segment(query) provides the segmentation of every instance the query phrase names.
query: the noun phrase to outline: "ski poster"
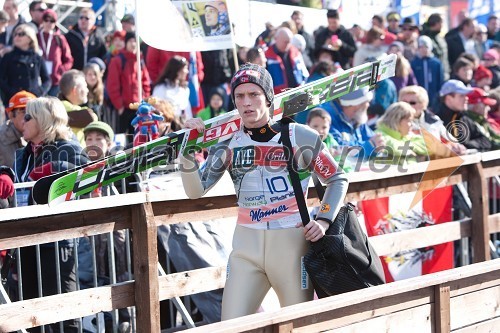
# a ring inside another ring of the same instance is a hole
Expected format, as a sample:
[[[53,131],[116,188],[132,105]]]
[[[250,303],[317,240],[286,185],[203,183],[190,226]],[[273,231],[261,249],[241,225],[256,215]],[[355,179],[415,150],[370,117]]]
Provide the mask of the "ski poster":
[[[368,236],[372,236],[427,226],[452,221],[452,186],[447,186],[423,193],[424,198],[411,209],[408,209],[416,192],[400,194],[377,199],[361,201],[361,206],[365,220]],[[453,242],[401,252],[381,258],[387,282],[391,282],[436,272],[453,268]]]
[[[171,51],[204,51],[233,48],[234,44],[229,15],[227,0],[208,1],[192,0],[148,0],[138,8],[139,34],[146,43],[156,48]]]

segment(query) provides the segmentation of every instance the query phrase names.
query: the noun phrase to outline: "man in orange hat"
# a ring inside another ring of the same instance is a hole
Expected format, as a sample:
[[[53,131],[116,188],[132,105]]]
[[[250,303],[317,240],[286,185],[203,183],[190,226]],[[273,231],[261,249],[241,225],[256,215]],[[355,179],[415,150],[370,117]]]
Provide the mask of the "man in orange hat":
[[[20,91],[12,96],[6,109],[9,120],[4,124],[0,126],[0,164],[12,168],[15,160],[15,152],[18,148],[22,148],[26,144],[22,138],[24,119],[26,104],[29,100],[37,98],[34,94],[26,91]]]

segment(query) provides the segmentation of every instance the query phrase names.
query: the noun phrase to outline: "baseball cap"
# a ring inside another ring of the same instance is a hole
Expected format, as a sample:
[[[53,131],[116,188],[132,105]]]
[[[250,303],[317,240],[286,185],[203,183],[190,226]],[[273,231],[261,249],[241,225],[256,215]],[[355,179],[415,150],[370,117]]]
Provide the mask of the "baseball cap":
[[[425,47],[430,51],[434,50],[433,49],[433,46],[431,38],[427,36],[423,35],[419,37],[418,38],[418,47]]]
[[[107,135],[112,142],[114,139],[114,133],[111,127],[107,123],[100,121],[94,121],[87,125],[83,130],[83,131],[85,135],[90,131],[98,131],[103,133]]]
[[[349,93],[343,96],[339,97],[339,103],[343,106],[353,106],[361,104],[365,102],[367,102],[371,101],[373,97],[373,93],[371,91],[370,92],[368,87],[364,87],[362,88],[357,90]]]
[[[475,104],[482,103],[486,105],[492,106],[496,104],[497,102],[495,99],[487,97],[490,96],[482,89],[477,87],[472,89],[473,91],[467,95],[469,104]]]
[[[491,70],[484,66],[481,65],[480,64],[474,72],[474,76],[473,77],[476,82],[481,80],[485,78],[489,78],[491,79],[493,78],[493,74]]]
[[[246,83],[253,83],[261,87],[263,90],[267,100],[271,103],[273,102],[274,98],[273,81],[271,76],[268,71],[264,68],[256,64],[247,63],[242,65],[238,71],[234,75],[231,81],[231,96],[234,102],[234,92],[237,86]]]
[[[49,17],[56,21],[57,21],[58,17],[56,12],[52,9],[46,9],[43,14],[42,17],[44,20],[47,17]]]
[[[444,83],[441,88],[439,92],[440,96],[444,96],[449,94],[456,93],[464,95],[466,95],[472,92],[474,90],[471,88],[467,88],[464,83],[458,80],[451,79]]]
[[[10,112],[11,111],[18,108],[25,108],[28,101],[32,99],[35,99],[36,97],[35,95],[27,91],[23,90],[15,94],[11,97],[9,101],[9,105],[6,109],[6,111]]]

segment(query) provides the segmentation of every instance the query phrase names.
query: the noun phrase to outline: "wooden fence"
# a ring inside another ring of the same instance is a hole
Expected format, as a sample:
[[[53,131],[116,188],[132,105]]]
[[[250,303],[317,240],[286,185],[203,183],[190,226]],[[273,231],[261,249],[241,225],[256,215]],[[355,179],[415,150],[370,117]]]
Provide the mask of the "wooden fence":
[[[473,262],[477,264],[329,298],[288,307],[276,312],[257,314],[238,319],[195,328],[193,331],[220,332],[260,331],[265,328],[278,332],[311,332],[342,327],[337,332],[397,331],[434,332],[468,332],[489,327],[500,327],[500,260],[490,260],[489,233],[500,233],[500,213],[489,216],[487,178],[500,175],[500,155],[498,151],[464,157],[463,163],[456,171],[451,160],[445,159],[435,163],[418,163],[401,172],[395,168],[383,173],[368,171],[349,174],[350,183],[347,200],[352,201],[371,199],[422,189],[432,189],[442,180],[440,186],[457,184],[466,181],[472,205],[472,218],[417,229],[372,237],[371,241],[380,255],[429,246],[470,237],[473,249]],[[213,267],[158,277],[157,226],[200,220],[236,216],[235,196],[223,185],[210,196],[195,200],[182,199],[166,200],[166,193],[137,193],[120,196],[75,201],[55,207],[34,206],[3,210],[0,215],[0,250],[99,234],[128,228],[134,230],[133,253],[134,281],[35,299],[0,305],[0,332],[8,332],[135,305],[137,310],[137,332],[160,332],[159,301],[172,298],[222,288],[225,281],[225,267]],[[318,205],[315,190],[311,188],[308,200],[311,205]]]

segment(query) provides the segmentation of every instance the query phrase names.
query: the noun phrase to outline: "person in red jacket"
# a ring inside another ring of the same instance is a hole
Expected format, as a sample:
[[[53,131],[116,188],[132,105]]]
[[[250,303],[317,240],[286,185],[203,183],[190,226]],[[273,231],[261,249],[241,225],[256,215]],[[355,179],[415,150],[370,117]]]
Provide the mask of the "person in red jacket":
[[[203,80],[205,75],[201,52],[198,51],[194,52],[180,52],[160,50],[150,46],[149,45],[146,57],[146,65],[150,74],[151,82],[156,82],[165,67],[170,59],[177,55],[189,60],[189,67],[188,84],[190,91],[190,98],[191,108],[194,114],[205,107],[204,100],[200,84]]]
[[[51,9],[47,9],[43,14],[41,27],[37,35],[38,42],[44,58],[48,73],[52,81],[52,85],[48,93],[51,96],[57,96],[59,89],[59,82],[63,73],[71,69],[73,65],[73,59],[69,45],[65,37],[59,31],[56,27],[57,15],[55,11]]]
[[[129,104],[139,101],[139,89],[142,89],[142,97],[145,98],[149,97],[151,92],[149,72],[146,67],[141,64],[142,77],[141,80],[142,87],[138,86],[137,49],[137,44],[134,33],[127,33],[125,37],[125,48],[112,58],[109,65],[106,86],[109,99],[114,107],[117,111],[119,116],[117,133],[121,133],[134,134],[134,129],[130,124],[135,115],[135,110],[129,109]]]

